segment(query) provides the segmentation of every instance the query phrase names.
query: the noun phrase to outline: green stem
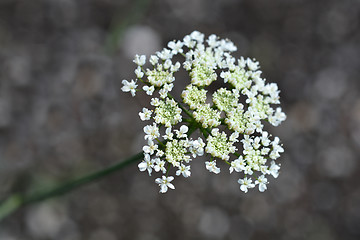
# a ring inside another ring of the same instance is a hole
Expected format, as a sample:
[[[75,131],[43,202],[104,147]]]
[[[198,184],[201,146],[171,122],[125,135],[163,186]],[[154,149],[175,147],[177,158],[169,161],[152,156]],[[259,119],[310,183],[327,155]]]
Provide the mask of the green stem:
[[[1,220],[15,211],[22,206],[23,202],[23,196],[22,196],[19,194],[13,194],[1,203],[0,208],[0,220]]]
[[[231,163],[225,160],[224,162],[230,166],[231,166]]]
[[[207,130],[207,129],[201,127],[200,130],[204,137],[206,139],[209,135],[210,134]]]
[[[164,149],[166,146],[164,143],[165,141],[164,142],[160,141],[157,137],[156,140]]]
[[[108,167],[99,171],[94,172],[73,180],[50,189],[47,189],[30,194],[18,193],[12,195],[7,198],[0,203],[0,221],[20,208],[26,205],[37,202],[57,196],[64,194],[72,190],[111,174],[125,167],[130,164],[139,160],[144,157],[143,152],[141,152],[125,160]]]

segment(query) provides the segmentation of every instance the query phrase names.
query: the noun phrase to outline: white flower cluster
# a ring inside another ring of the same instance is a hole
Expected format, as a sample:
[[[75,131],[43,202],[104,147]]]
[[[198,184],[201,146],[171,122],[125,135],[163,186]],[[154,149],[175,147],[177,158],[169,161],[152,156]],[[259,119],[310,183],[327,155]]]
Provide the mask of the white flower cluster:
[[[172,182],[175,177],[169,176],[175,167],[174,174],[188,178],[191,174],[189,164],[195,157],[207,154],[211,160],[205,162],[206,169],[216,174],[220,173],[220,169],[216,164],[217,159],[224,162],[229,166],[230,173],[235,172],[241,173],[243,177],[238,180],[241,190],[245,192],[257,185],[260,192],[266,191],[268,182],[267,174],[277,178],[279,173],[280,165],[275,161],[284,150],[278,137],[271,138],[270,134],[263,130],[265,120],[275,127],[287,118],[280,108],[273,106],[280,104],[278,86],[274,83],[268,83],[262,78],[259,63],[248,58],[236,59],[230,54],[237,49],[231,41],[219,38],[215,35],[210,35],[206,41],[202,33],[195,31],[189,35],[185,36],[182,41],[172,41],[168,43],[168,47],[150,56],[148,65],[145,56],[136,55],[134,61],[137,66],[135,71],[136,79],[131,81],[123,80],[122,92],[130,92],[133,97],[141,90],[151,97],[150,104],[154,109],[144,108],[139,114],[141,121],[153,121],[144,127],[145,139],[148,143],[143,147],[144,159],[138,166],[141,171],[147,171],[150,176],[154,172],[162,172],[162,177],[154,180],[160,187],[160,192],[165,193],[169,188],[174,189]],[[179,71],[181,66],[189,73],[189,83],[181,94],[181,101],[176,100],[170,93],[174,87],[175,73]],[[212,82],[223,80],[225,85],[211,94],[207,88]],[[191,133],[198,129],[203,136],[196,139],[190,138]],[[182,55],[184,59],[183,63],[173,61],[174,55]],[[143,84],[143,88],[137,89],[139,81]]]

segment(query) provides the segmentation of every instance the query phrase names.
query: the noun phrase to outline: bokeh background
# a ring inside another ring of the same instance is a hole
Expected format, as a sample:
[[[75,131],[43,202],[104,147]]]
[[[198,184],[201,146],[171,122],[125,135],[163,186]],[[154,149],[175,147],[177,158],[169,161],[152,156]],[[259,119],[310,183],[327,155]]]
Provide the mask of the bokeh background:
[[[271,82],[276,82],[281,90],[282,107],[289,117],[280,127],[267,129],[282,139],[286,151],[280,159],[282,167],[279,179],[270,179],[269,189],[264,194],[255,190],[245,194],[240,191],[235,174],[230,176],[225,169],[218,175],[207,173],[202,159],[192,162],[192,177],[188,179],[180,178],[175,179],[176,190],[160,195],[153,178],[139,172],[135,164],[102,180],[60,197],[22,209],[0,223],[0,240],[107,240],[128,239],[145,240],[168,239],[254,239],[313,240],[360,239],[360,187],[359,183],[360,129],[360,33],[359,28],[360,2],[355,0],[242,0],[164,0],[0,0],[0,200],[13,193],[49,186],[110,165],[138,152],[144,143],[142,129],[144,125],[136,115],[146,101],[121,92],[121,80],[134,78],[132,59],[135,53],[150,54],[163,48],[168,41],[181,38],[194,30],[231,39],[238,47],[238,56],[254,57],[260,61],[264,75]]]

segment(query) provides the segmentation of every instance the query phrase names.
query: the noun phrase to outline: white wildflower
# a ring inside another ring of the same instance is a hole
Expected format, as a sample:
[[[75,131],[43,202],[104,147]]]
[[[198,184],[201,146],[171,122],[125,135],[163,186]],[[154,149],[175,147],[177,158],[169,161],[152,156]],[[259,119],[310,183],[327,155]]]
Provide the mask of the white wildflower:
[[[192,40],[192,38],[188,35],[187,35],[183,38],[183,42],[185,46],[191,49],[191,48],[195,47],[196,43],[196,42]]]
[[[174,185],[170,182],[175,178],[171,176],[168,177],[164,176],[161,177],[163,178],[158,178],[154,181],[160,186],[160,193],[166,193],[168,189],[168,188],[173,189],[175,189]]]
[[[246,164],[243,158],[240,156],[239,158],[231,162],[231,165],[229,169],[230,173],[231,173],[235,170],[236,172],[240,172],[244,170],[246,165]]]
[[[172,65],[172,61],[169,59],[168,59],[164,62],[163,67],[165,70],[169,69]]]
[[[247,58],[247,62],[246,60],[247,65],[250,70],[255,71],[259,68],[259,62],[257,62],[254,58],[254,61],[249,58]]]
[[[178,168],[177,172],[176,173],[177,177],[178,176],[182,174],[185,178],[190,177],[191,173],[190,170],[190,166],[187,166],[183,164],[181,164]]]
[[[163,137],[165,140],[172,140],[173,138],[174,133],[173,135],[172,130],[172,129],[171,127],[167,127],[165,132],[165,136],[164,134]]]
[[[139,170],[142,171],[146,171],[147,169],[149,176],[151,176],[152,171],[154,164],[154,162],[151,158],[150,160],[150,156],[149,154],[145,154],[144,160],[140,163],[138,165]]]
[[[166,172],[166,170],[165,166],[166,162],[165,161],[160,159],[161,158],[158,158],[154,159],[154,165],[153,169],[157,172],[161,171],[164,175]]]
[[[209,36],[207,41],[208,45],[212,48],[214,48],[220,44],[221,43],[217,41],[217,36],[213,34]]]
[[[143,121],[148,120],[150,120],[152,112],[153,111],[146,109],[148,108],[143,108],[142,112],[139,112],[140,119]]]
[[[182,46],[183,48],[183,43],[180,41],[174,42],[176,41],[170,41],[168,44],[168,46],[171,50],[172,48],[172,54],[182,53],[183,51]]]
[[[202,156],[204,154],[204,150],[205,144],[201,138],[200,137],[196,140],[192,140],[190,141],[190,145],[189,150],[193,157],[195,158],[197,156]]]
[[[145,145],[143,148],[144,153],[150,154],[150,155],[154,154],[154,152],[158,149],[158,145],[156,144],[155,143],[155,142],[149,139],[148,141],[148,145]]]
[[[141,79],[144,75],[144,71],[143,73],[140,66],[138,66],[138,67],[135,71],[135,73],[137,77],[137,78]]]
[[[146,139],[153,140],[159,137],[160,135],[158,125],[157,127],[156,123],[153,123],[153,125],[148,125],[144,127],[144,133],[146,134],[144,138],[145,138],[146,141]]]
[[[261,175],[255,182],[256,186],[258,183],[259,187],[259,191],[262,192],[264,192],[267,188],[266,184],[267,185],[268,184],[267,179],[264,175]]]
[[[172,72],[176,72],[179,71],[179,70],[181,66],[180,62],[176,62],[175,64],[170,67],[170,71]]]
[[[144,87],[143,85],[143,90],[145,91],[147,95],[152,95],[155,89],[154,86],[149,86],[145,85]]]
[[[201,33],[197,31],[193,31],[190,35],[190,37],[194,40],[195,40],[200,43],[202,43],[204,40],[204,34]]]
[[[188,131],[188,127],[186,125],[182,125],[179,130],[175,130],[176,134],[177,134],[177,138],[184,138],[188,135],[186,134]]]
[[[214,161],[209,161],[211,162],[207,161],[205,162],[206,166],[206,168],[207,170],[216,174],[220,173],[220,167],[219,169],[216,165],[216,160],[212,160]]]
[[[243,179],[239,179],[238,182],[241,186],[240,185],[240,190],[246,193],[247,193],[249,188],[254,188],[255,186],[255,184],[253,184],[251,179],[246,177]]]
[[[164,48],[166,49],[162,49],[164,50],[160,52],[157,52],[157,56],[161,59],[164,60],[171,59],[173,55],[172,56],[172,52],[168,49]]]
[[[149,61],[152,65],[156,65],[158,62],[159,58],[155,55],[151,55]]]
[[[264,131],[263,130],[261,138],[261,142],[263,146],[269,146],[270,142],[271,142],[268,138],[268,134],[269,136],[268,132]]]
[[[145,64],[146,60],[146,56],[144,55],[140,55],[140,57],[137,53],[135,56],[135,59],[132,61],[139,66],[143,66]]]
[[[280,166],[278,165],[273,161],[272,160],[271,165],[269,169],[270,174],[275,178],[277,178],[279,174],[279,172]]]
[[[124,86],[120,89],[124,92],[130,92],[133,97],[135,96],[136,92],[136,88],[138,85],[136,84],[136,80],[131,80],[129,83],[127,80],[123,80],[122,83]]]

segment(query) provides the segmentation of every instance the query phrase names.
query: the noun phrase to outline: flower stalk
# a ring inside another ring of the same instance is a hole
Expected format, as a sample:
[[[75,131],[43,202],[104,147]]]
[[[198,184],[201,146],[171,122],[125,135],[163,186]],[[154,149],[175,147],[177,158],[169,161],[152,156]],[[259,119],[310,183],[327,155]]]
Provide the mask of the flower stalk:
[[[65,194],[73,190],[93,182],[120,170],[129,165],[138,161],[143,158],[144,154],[141,152],[130,157],[125,160],[120,162],[98,171],[88,174],[65,183],[59,185],[49,189],[43,189],[35,192],[29,193],[17,193],[13,194],[4,200],[0,204],[0,221],[14,212],[23,207],[30,204],[38,202],[55,197]]]

